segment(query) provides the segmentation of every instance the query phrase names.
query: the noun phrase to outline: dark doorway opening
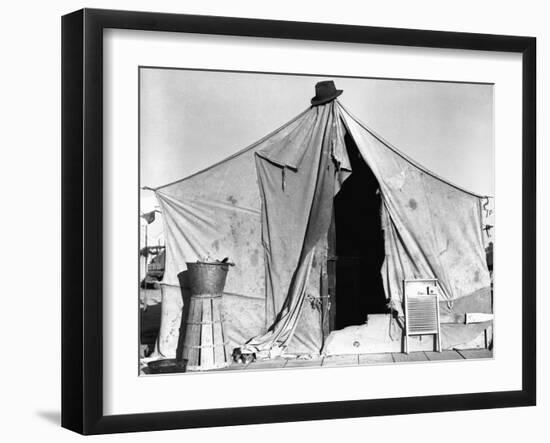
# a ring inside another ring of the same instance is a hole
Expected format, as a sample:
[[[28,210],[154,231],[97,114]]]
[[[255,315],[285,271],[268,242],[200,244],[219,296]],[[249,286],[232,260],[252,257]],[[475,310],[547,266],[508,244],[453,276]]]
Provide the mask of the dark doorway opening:
[[[341,329],[348,326],[364,324],[368,314],[384,313],[388,311],[380,270],[385,257],[383,233],[381,226],[380,211],[381,199],[377,180],[359,152],[357,146],[348,133],[345,138],[346,145],[352,168],[352,172],[335,198],[333,220],[335,224],[332,248],[336,256],[336,264],[332,268],[335,273],[335,329]]]

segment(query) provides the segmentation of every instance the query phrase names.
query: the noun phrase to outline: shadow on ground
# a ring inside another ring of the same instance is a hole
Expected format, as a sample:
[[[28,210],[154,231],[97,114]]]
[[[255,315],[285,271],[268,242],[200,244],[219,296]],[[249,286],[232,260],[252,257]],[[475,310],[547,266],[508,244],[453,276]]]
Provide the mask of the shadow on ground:
[[[36,415],[46,421],[58,426],[61,424],[61,415],[60,411],[36,411]]]

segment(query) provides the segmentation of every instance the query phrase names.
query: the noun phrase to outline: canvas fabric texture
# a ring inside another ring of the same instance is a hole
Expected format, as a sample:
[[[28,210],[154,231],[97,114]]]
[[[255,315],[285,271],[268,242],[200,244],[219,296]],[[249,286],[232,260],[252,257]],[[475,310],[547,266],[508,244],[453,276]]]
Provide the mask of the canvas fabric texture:
[[[384,232],[386,256],[381,272],[388,301],[395,310],[401,312],[403,278],[438,278],[445,309],[451,313],[460,299],[466,297],[474,302],[462,304],[470,309],[480,304],[489,310],[490,282],[482,239],[481,196],[470,193],[443,180],[416,164],[368,129],[338,103],[334,102],[310,108],[290,122],[243,151],[197,174],[157,189],[156,194],[164,216],[166,245],[166,266],[163,284],[163,320],[158,342],[159,353],[167,358],[177,353],[183,294],[187,291],[185,280],[186,262],[199,260],[207,255],[217,259],[228,257],[237,264],[229,270],[224,295],[224,326],[228,340],[228,350],[247,344],[245,348],[266,356],[274,356],[283,353],[319,353],[322,347],[320,300],[320,283],[327,255],[327,233],[332,212],[333,199],[345,179],[352,173],[344,141],[346,130],[352,136],[362,156],[378,180],[382,199],[381,215]]]

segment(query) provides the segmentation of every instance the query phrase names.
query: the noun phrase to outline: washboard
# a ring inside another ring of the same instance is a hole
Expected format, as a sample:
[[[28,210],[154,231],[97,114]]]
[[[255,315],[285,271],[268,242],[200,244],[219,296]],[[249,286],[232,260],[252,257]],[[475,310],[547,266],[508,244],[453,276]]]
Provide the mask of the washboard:
[[[434,335],[436,339],[436,350],[441,353],[440,323],[438,279],[404,279],[403,284],[405,323],[404,334],[405,341],[404,344],[404,353],[409,354],[409,336],[428,335]]]

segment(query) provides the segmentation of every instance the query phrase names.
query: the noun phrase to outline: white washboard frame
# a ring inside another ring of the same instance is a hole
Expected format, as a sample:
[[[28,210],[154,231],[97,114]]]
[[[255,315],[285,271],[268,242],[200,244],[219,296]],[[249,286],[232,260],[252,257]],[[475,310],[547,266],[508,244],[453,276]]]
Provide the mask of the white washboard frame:
[[[439,291],[432,295],[426,295],[411,297],[407,295],[407,284],[411,282],[417,283],[422,282],[429,283],[437,288],[439,286],[438,279],[403,279],[403,300],[405,317],[404,320],[404,353],[409,354],[409,336],[414,335],[435,335],[437,352],[442,352],[440,328]],[[433,299],[435,302],[435,307],[428,311],[417,316],[411,313],[410,310],[430,308],[429,304]],[[411,301],[410,299],[417,299],[425,297],[427,300],[417,300]]]

